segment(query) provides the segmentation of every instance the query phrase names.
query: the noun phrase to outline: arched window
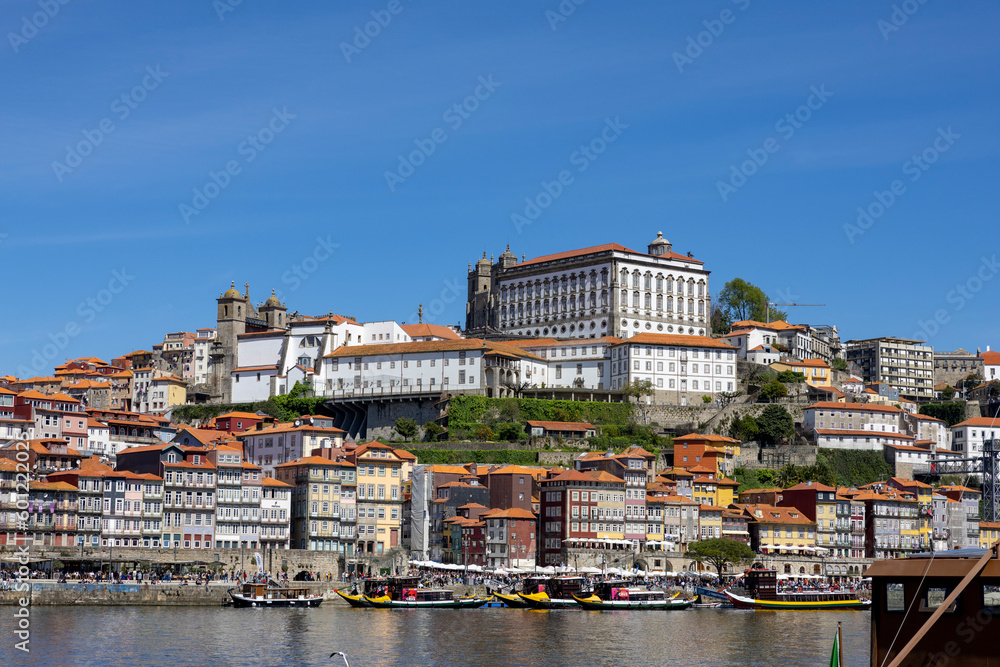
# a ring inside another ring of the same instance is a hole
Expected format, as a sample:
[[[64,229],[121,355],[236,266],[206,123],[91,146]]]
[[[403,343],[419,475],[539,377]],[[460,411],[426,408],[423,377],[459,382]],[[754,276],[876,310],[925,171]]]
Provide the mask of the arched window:
[[[637,269],[633,275],[633,288],[639,288],[640,284],[640,274]]]
[[[651,294],[647,292],[644,296],[644,305],[645,309],[649,310],[651,307]]]
[[[656,298],[656,306],[657,310],[662,310],[663,306],[663,296],[658,294]]]

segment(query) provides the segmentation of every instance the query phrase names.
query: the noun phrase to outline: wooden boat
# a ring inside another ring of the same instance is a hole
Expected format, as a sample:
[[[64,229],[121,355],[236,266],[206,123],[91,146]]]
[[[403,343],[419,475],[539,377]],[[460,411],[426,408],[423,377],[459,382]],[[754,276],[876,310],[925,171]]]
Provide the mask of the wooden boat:
[[[492,595],[506,606],[513,608],[530,608],[528,603],[521,599],[517,591],[512,590],[509,594],[493,591]],[[549,577],[529,577],[522,581],[521,593],[530,594],[544,592],[546,582]]]
[[[270,608],[283,607],[318,607],[324,599],[322,595],[314,594],[307,588],[295,588],[283,587],[272,581],[266,584],[262,583],[245,583],[239,592],[231,588],[228,592],[233,602],[233,606],[242,608],[249,607]]]
[[[988,549],[960,549],[913,555],[909,557],[874,562],[864,574],[870,576],[873,601],[871,619],[870,646],[871,665],[898,667],[902,665],[947,665],[951,667],[979,667],[996,663],[997,655],[996,627],[990,621],[1000,614],[1000,541]]]
[[[386,588],[387,595],[375,597],[367,595],[363,596],[366,602],[373,607],[383,609],[408,608],[446,608],[455,609],[480,607],[487,602],[490,598],[474,597],[465,597],[455,598],[452,590],[444,589],[418,588],[419,579],[415,577],[394,577],[389,579]]]
[[[743,576],[746,582],[746,595],[738,595],[726,589],[721,590],[734,606],[741,609],[772,610],[839,610],[854,609],[861,610],[870,608],[870,601],[859,599],[855,593],[811,591],[788,593],[777,593],[777,574],[775,570],[754,569],[746,571]]]
[[[580,606],[587,610],[603,611],[620,610],[677,610],[689,608],[694,600],[682,598],[677,596],[667,597],[664,591],[633,588],[628,588],[625,581],[605,581],[597,584],[590,596],[573,594],[574,598]]]
[[[380,597],[383,595],[382,591],[388,582],[384,578],[365,579],[361,583],[363,593],[359,592],[357,583],[354,586],[351,593],[346,593],[338,589],[336,592],[340,597],[353,607],[360,608],[368,608],[372,606],[365,598],[366,593],[372,597]]]
[[[350,604],[350,606],[358,608],[367,607],[371,606],[364,597],[364,595],[359,593],[357,594],[348,594],[338,589],[336,592],[339,596]]]
[[[519,597],[532,609],[547,609],[580,608],[578,601],[572,596],[584,587],[585,581],[584,577],[553,577],[546,582],[544,591],[533,593],[518,593]]]

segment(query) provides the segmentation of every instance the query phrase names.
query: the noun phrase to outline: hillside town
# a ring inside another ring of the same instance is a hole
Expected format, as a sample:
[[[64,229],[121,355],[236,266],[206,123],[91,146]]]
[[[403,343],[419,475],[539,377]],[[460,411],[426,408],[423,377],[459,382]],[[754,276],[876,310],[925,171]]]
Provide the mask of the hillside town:
[[[164,333],[163,340],[113,358],[79,357],[49,368],[23,366],[0,378],[0,549],[28,545],[68,560],[114,549],[161,550],[161,563],[176,562],[178,550],[295,550],[335,555],[343,572],[390,571],[416,560],[499,571],[564,566],[660,571],[704,568],[688,554],[693,543],[717,538],[742,542],[788,577],[858,580],[871,560],[993,544],[1000,534],[995,485],[995,418],[1000,402],[1000,353],[986,349],[940,352],[921,340],[887,336],[843,341],[836,325],[790,324],[780,302],[733,298],[729,282],[713,304],[706,264],[658,235],[640,252],[614,243],[519,260],[510,250],[469,264],[466,322],[452,327],[419,320],[362,322],[346,315],[292,313],[275,292],[255,305],[248,284],[219,293],[214,327]],[[846,478],[832,462],[864,458],[881,476]],[[487,413],[466,425],[455,416],[475,398]],[[308,412],[272,409],[288,398],[307,399]],[[618,405],[626,418],[579,418]]]

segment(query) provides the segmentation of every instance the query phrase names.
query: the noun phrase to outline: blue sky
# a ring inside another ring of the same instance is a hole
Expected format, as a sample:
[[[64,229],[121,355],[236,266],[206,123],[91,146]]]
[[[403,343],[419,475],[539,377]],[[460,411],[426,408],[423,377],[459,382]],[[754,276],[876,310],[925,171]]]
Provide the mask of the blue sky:
[[[582,2],[427,3],[408,0],[345,3],[93,2],[46,2],[0,2],[0,60],[5,88],[0,127],[0,254],[9,306],[0,329],[0,373],[47,372],[67,358],[92,355],[108,358],[162,341],[163,333],[215,325],[215,298],[234,281],[261,301],[275,288],[293,311],[412,321],[419,302],[437,324],[463,321],[467,262],[510,248],[529,257],[612,241],[641,250],[661,230],[679,252],[692,251],[712,272],[713,294],[735,275],[761,286],[775,300],[827,304],[822,308],[792,308],[792,321],[838,325],[844,338],[920,334],[940,349],[998,346],[996,173],[1000,7],[989,2],[820,2]],[[571,179],[528,225],[515,220],[565,169]],[[422,145],[412,173],[399,163]],[[599,138],[609,122],[618,128],[604,146]],[[858,225],[859,206],[872,214]]]

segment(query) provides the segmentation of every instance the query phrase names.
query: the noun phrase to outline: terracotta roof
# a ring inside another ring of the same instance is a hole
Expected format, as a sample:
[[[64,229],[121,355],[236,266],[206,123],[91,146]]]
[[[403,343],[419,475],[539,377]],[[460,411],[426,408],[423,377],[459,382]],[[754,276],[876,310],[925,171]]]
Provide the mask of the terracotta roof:
[[[348,461],[335,461],[325,458],[317,456],[308,456],[288,462],[276,465],[275,468],[281,468],[302,465],[332,465],[350,467],[356,467],[355,464]]]
[[[282,482],[277,480],[266,476],[261,479],[262,486],[274,487],[278,487],[293,488],[293,485]]]
[[[537,257],[515,265],[519,267],[565,259],[615,251],[653,257],[647,253],[636,251],[615,243],[611,243]],[[675,259],[702,265],[702,261],[673,252],[655,257],[662,258]]]
[[[259,429],[250,430],[235,434],[237,438],[254,437],[264,435],[272,435],[278,433],[297,432],[302,431],[344,434],[346,432],[335,427],[323,427],[306,424],[295,426],[293,422],[283,422]]]
[[[66,482],[56,482],[32,481],[28,484],[31,491],[78,491],[77,487]]]
[[[446,326],[424,323],[416,324],[404,324],[399,326],[412,338],[421,337],[427,337],[431,336],[443,339],[452,340],[461,339],[461,336],[452,329]]]
[[[548,338],[504,341],[505,344],[521,348],[562,347],[589,346],[597,345],[616,344],[622,342],[622,339],[610,336],[597,338],[558,340],[553,338]]]
[[[526,352],[515,346],[499,342],[493,342],[475,338],[468,339],[417,341],[401,343],[354,345],[344,345],[325,355],[324,358],[343,358],[418,353],[479,350],[486,354],[492,353],[509,354],[519,357],[542,361],[540,357]]]
[[[1000,365],[1000,352],[990,350],[980,354],[984,365]]]
[[[898,408],[891,406],[873,404],[851,403],[823,402],[817,402],[803,409],[832,409],[844,411],[875,412],[901,413],[902,411]]]
[[[840,429],[815,429],[815,432],[822,435],[833,435],[856,436],[877,437],[879,436],[892,439],[915,440],[913,436],[890,432]]]
[[[1000,419],[996,419],[988,417],[974,417],[958,423],[951,427],[954,428],[966,426],[977,427],[1000,427]]]
[[[696,347],[719,348],[729,350],[735,350],[736,348],[723,341],[705,336],[649,333],[644,332],[627,339],[618,345],[639,344],[664,345],[690,347]]]
[[[524,519],[533,520],[537,517],[532,512],[519,508],[504,509],[506,510],[496,509],[483,513],[482,517],[494,519],[502,518],[515,519]]]
[[[233,369],[232,373],[248,372],[267,371],[277,371],[277,365],[263,365],[259,366],[242,367]]]
[[[690,433],[683,436],[675,437],[673,442],[696,441],[702,440],[711,442],[732,443],[739,444],[741,441],[737,439],[715,434],[704,434]]]
[[[796,508],[782,507],[760,504],[748,504],[745,509],[746,513],[754,520],[761,523],[804,524],[814,524],[805,515]],[[758,517],[756,514],[759,510],[763,516]]]
[[[533,476],[539,476],[545,472],[541,469],[534,469],[512,464],[510,465],[506,465],[498,469],[489,471],[488,475],[505,474],[523,474]]]
[[[834,492],[835,488],[817,482],[807,483],[804,482],[788,488],[786,491],[813,490],[827,492]]]

